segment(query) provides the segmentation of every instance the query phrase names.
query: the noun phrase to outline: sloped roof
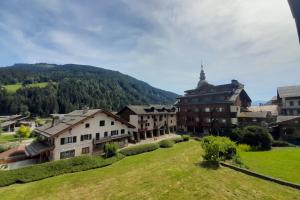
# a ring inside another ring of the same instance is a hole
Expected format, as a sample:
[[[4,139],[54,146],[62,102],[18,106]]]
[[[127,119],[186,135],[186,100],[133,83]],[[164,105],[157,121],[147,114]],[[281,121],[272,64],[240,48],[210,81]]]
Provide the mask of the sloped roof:
[[[300,97],[300,85],[296,85],[298,86],[294,86],[278,87],[278,89],[277,90],[280,97]]]
[[[126,125],[131,128],[135,128],[134,126],[129,123],[125,120],[107,111],[105,111],[101,109],[95,109],[91,110],[76,110],[64,115],[63,119],[59,120],[56,124],[52,125],[52,123],[48,123],[43,126],[39,127],[35,129],[36,132],[46,136],[48,137],[60,134],[73,127],[79,124],[85,120],[97,114],[98,113],[105,113],[105,114]]]
[[[50,145],[40,142],[35,142],[30,144],[25,147],[25,152],[27,156],[33,157],[38,155],[44,152],[52,149],[54,147],[52,146],[48,146]]]
[[[172,106],[156,105],[130,105],[125,107],[126,109],[126,107],[132,111],[136,114],[140,115],[141,114],[158,114],[171,113],[175,113],[176,109],[176,108]]]
[[[265,111],[261,112],[243,112],[239,113],[238,118],[267,118],[269,112]]]
[[[274,116],[277,116],[278,115],[278,111],[277,107],[278,109],[277,105],[266,105],[262,106],[252,106],[248,108],[249,111],[254,112],[258,112],[267,111],[272,112],[270,113]]]
[[[286,116],[280,115],[277,117],[277,121],[275,122],[280,123],[292,120],[296,119],[300,119],[300,116]]]

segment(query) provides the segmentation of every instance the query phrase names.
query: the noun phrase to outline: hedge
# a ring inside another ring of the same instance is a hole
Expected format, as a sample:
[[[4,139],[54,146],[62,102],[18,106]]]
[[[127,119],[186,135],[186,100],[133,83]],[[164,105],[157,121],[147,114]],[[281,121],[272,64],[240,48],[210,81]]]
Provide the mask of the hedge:
[[[182,137],[177,137],[169,139],[171,140],[175,143],[179,143],[184,141]]]
[[[67,173],[71,173],[76,172],[97,168],[98,168],[107,166],[125,157],[122,155],[117,156],[106,159],[104,159],[98,156],[80,156],[64,160],[55,161],[31,166],[13,170],[4,171],[0,171],[0,187],[7,186],[16,183],[26,183],[43,179]]]
[[[295,147],[295,145],[288,143],[290,142],[279,140],[275,140],[273,141],[272,142],[272,146],[275,147]]]
[[[162,148],[168,148],[173,147],[175,142],[172,140],[164,139],[166,140],[163,140],[159,142],[159,146]]]
[[[121,150],[118,152],[126,156],[136,155],[141,153],[153,151],[159,148],[159,144],[157,143],[148,143],[150,144],[135,145],[137,146],[128,147]]]

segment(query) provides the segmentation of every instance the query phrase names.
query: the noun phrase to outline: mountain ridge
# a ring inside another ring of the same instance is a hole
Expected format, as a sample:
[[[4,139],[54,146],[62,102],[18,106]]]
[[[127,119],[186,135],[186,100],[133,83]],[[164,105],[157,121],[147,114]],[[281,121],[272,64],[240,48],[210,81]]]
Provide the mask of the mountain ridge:
[[[0,90],[0,114],[12,114],[29,111],[34,114],[44,116],[53,113],[65,113],[74,109],[79,109],[84,106],[88,106],[92,108],[99,107],[112,111],[115,111],[128,104],[166,104],[170,105],[175,103],[177,94],[154,87],[147,83],[121,72],[93,66],[88,65],[68,64],[63,65],[43,63],[29,64],[20,63],[9,66],[0,68],[0,86],[11,84],[21,83],[26,86],[28,84],[46,82],[50,83],[44,88],[40,88],[24,87],[17,90],[15,94],[8,94],[5,89]],[[38,108],[34,108],[33,104],[37,105]],[[45,92],[47,97],[45,99]]]

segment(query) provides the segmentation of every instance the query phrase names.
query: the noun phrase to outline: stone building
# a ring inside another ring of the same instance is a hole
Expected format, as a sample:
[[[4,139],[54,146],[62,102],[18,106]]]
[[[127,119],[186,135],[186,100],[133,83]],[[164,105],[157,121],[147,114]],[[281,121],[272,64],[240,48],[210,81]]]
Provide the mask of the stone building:
[[[279,115],[288,115],[295,116],[300,115],[300,85],[296,86],[292,86],[282,87],[278,87],[277,92],[277,99],[278,109]]]
[[[148,138],[158,137],[162,135],[176,132],[176,108],[172,106],[154,105],[132,105],[124,107],[117,115],[126,120],[131,124],[137,127],[133,133],[132,142],[138,142],[144,140]]]
[[[236,80],[232,80],[231,83],[222,85],[213,85],[207,82],[202,65],[200,76],[200,80],[196,88],[191,90],[185,91],[185,95],[178,98],[176,105],[178,107],[177,120],[177,124],[178,130],[199,135],[208,134],[206,133],[220,134],[224,133],[229,128],[237,127],[238,121],[238,114],[242,111],[246,110],[251,103],[251,99],[250,98],[244,89],[244,85],[240,83]]]

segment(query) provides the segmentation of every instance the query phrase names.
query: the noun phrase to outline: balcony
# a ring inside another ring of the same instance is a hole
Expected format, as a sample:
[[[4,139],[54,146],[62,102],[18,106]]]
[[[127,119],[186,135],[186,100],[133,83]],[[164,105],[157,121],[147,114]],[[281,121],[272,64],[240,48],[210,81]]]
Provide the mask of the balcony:
[[[130,137],[130,135],[128,134],[123,134],[121,135],[111,136],[97,139],[93,139],[93,144],[99,144],[108,142],[116,140]]]
[[[147,123],[147,120],[138,120],[139,125],[140,124]]]

